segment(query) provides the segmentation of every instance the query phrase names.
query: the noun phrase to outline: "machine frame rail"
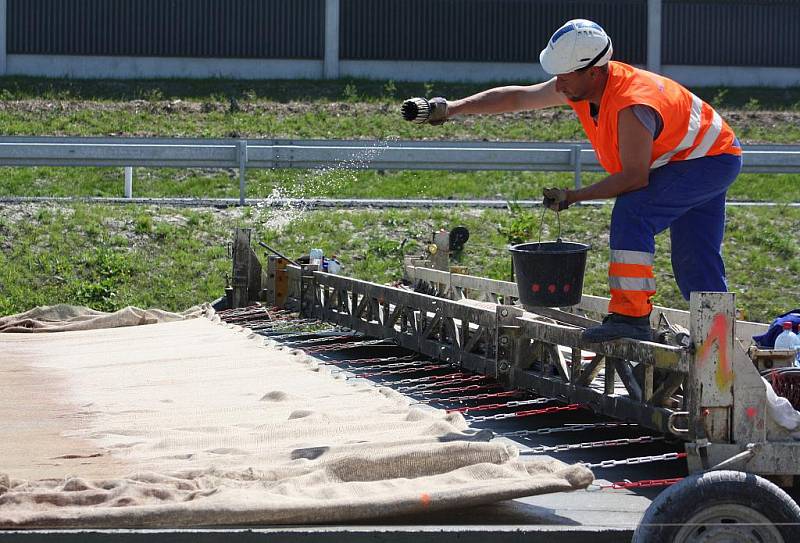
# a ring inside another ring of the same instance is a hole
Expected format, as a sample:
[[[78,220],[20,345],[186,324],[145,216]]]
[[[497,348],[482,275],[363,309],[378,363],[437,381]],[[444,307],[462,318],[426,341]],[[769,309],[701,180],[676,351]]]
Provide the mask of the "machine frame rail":
[[[582,343],[580,322],[592,322],[585,316],[599,310],[598,297],[589,297],[570,310],[544,309],[541,314],[529,312],[514,303],[516,291],[508,283],[464,275],[459,276],[468,287],[453,288],[453,274],[414,265],[405,270],[418,280],[427,273],[451,284],[438,292],[456,300],[317,271],[315,266],[294,266],[271,255],[266,297],[304,316],[343,326],[371,337],[388,339],[405,348],[461,369],[494,378],[505,387],[591,407],[596,413],[637,424],[684,440],[689,469],[693,472],[720,467],[758,473],[791,487],[794,475],[800,474],[800,444],[767,415],[766,385],[750,358],[735,340],[735,306],[733,293],[692,292],[689,313],[660,308],[687,323],[692,343],[685,347],[624,339],[598,345]],[[504,303],[469,299],[467,294],[500,300]],[[755,329],[753,323],[738,323],[748,333]]]

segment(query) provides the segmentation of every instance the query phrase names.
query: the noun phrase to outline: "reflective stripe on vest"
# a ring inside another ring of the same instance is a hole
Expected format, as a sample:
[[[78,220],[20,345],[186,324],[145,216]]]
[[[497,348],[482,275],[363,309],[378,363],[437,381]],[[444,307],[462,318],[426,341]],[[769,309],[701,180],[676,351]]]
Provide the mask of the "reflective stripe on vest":
[[[654,169],[664,165],[669,162],[674,155],[690,147],[694,142],[700,130],[702,108],[703,102],[696,95],[692,94],[692,105],[690,113],[689,122],[686,133],[681,141],[675,149],[660,156],[652,163],[650,168]]]
[[[612,175],[623,170],[619,153],[618,118],[620,110],[636,105],[644,105],[656,110],[663,122],[663,127],[659,135],[653,142],[650,168],[654,169],[673,161],[687,160],[723,154],[741,155],[741,148],[735,145],[735,133],[712,107],[675,81],[616,61],[610,61],[608,70],[609,74],[596,120],[592,118],[588,101],[568,102],[577,114],[603,168]]]
[[[688,149],[694,144],[701,132],[701,119],[704,105],[711,114],[711,121],[698,145],[687,155],[680,158],[687,160],[703,157],[707,154],[721,133],[723,125],[722,119],[718,113],[705,104],[696,95],[692,94],[692,104],[687,131],[684,137],[675,149],[662,155],[652,162],[650,169],[654,169],[662,166],[669,162],[674,156]]]

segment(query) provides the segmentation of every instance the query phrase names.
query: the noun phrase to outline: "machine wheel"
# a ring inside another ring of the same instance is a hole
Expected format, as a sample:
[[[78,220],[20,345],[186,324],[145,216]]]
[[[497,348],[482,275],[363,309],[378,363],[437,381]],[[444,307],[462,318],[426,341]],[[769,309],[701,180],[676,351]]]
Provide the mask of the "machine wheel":
[[[634,534],[632,543],[737,543],[742,542],[773,543],[792,543],[800,541],[800,507],[780,488],[763,478],[753,474],[735,471],[713,471],[690,476],[661,493],[649,506]]]

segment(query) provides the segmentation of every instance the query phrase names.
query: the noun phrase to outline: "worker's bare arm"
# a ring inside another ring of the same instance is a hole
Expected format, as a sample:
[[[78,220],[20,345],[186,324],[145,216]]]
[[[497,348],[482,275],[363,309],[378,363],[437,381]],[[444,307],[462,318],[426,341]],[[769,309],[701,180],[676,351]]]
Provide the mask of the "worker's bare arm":
[[[459,100],[448,100],[448,116],[475,114],[488,114],[540,109],[562,105],[568,105],[565,96],[555,90],[555,78],[545,82],[528,86],[508,86],[493,88]]]
[[[609,176],[597,183],[575,191],[568,191],[567,200],[569,204],[581,201],[612,198],[624,193],[643,188],[648,185],[653,141],[652,135],[638,119],[633,112],[632,108],[625,108],[620,111],[618,119],[618,142],[622,171]]]

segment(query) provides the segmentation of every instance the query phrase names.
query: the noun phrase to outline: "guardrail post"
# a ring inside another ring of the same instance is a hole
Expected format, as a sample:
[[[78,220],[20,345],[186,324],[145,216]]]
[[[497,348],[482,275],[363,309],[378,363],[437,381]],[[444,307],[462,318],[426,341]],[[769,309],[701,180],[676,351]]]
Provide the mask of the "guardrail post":
[[[132,167],[124,167],[124,196],[127,200],[132,198],[133,168]]]
[[[239,204],[241,206],[245,205],[246,193],[246,174],[247,152],[247,140],[240,140],[238,146],[239,168],[240,193]]]
[[[582,173],[581,156],[581,147],[577,145],[573,145],[571,151],[571,162],[574,168],[574,186],[576,190],[581,188],[582,184],[582,180],[581,177]]]

